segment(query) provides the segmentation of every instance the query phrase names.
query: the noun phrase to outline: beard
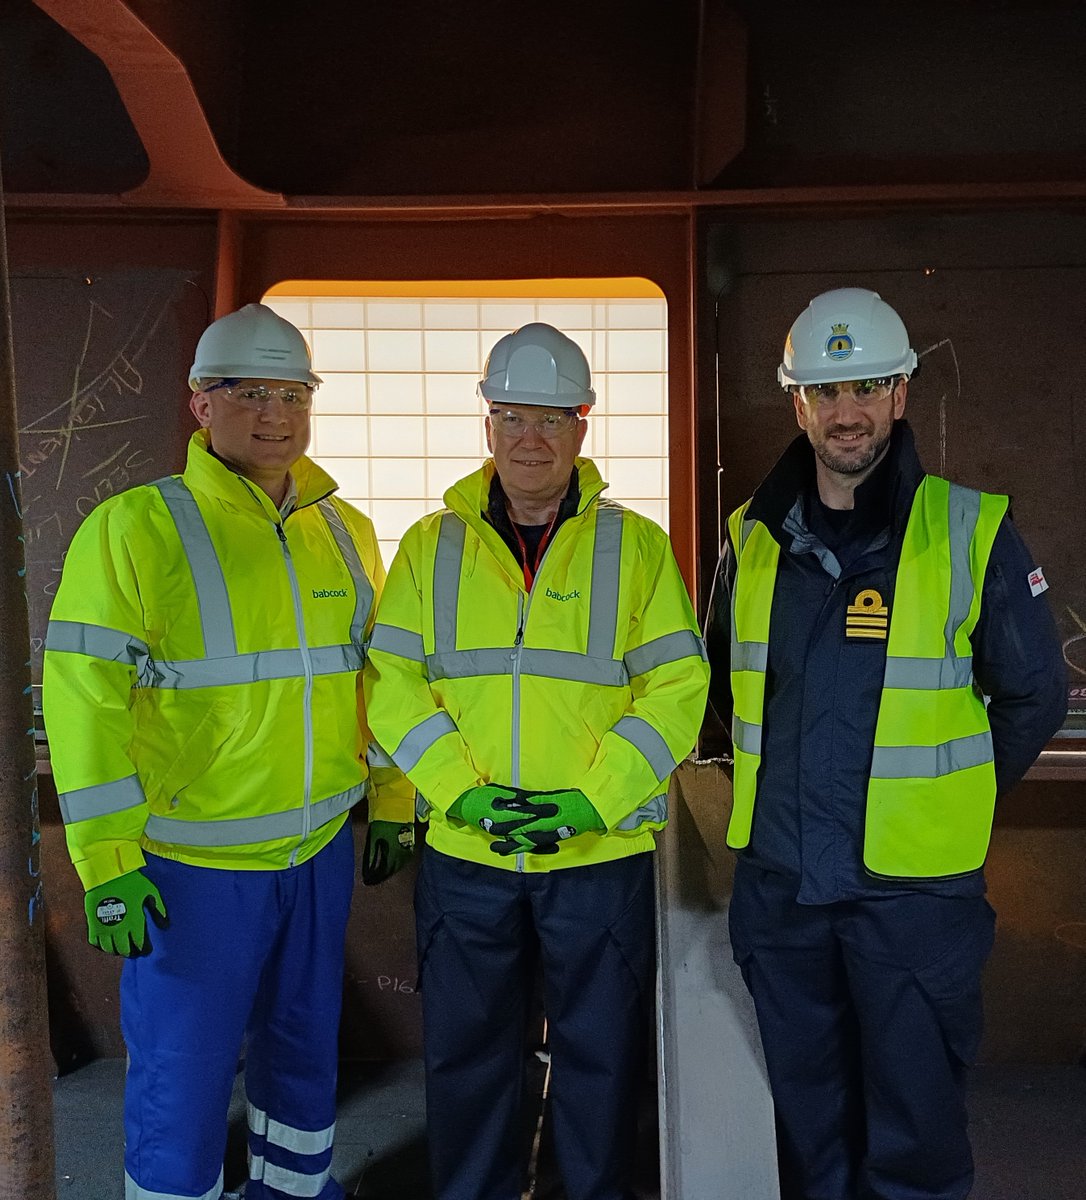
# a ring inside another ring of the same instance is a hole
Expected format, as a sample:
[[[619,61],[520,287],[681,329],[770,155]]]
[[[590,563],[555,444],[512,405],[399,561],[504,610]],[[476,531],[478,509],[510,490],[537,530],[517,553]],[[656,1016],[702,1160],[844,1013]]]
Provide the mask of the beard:
[[[859,455],[851,455],[834,447],[830,440],[833,435],[866,432],[861,429],[839,426],[834,426],[824,431],[818,439],[810,439],[815,454],[824,466],[837,474],[849,476],[867,471],[880,460],[886,451],[890,440],[893,422],[889,421],[884,427],[876,427],[871,432],[871,440],[865,452]]]

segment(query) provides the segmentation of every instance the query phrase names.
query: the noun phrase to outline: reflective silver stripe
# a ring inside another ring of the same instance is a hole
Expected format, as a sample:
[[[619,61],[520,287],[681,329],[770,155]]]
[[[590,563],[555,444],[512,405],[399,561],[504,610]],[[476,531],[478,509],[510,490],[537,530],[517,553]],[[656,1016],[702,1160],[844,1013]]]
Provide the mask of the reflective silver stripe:
[[[199,1196],[193,1196],[189,1193],[183,1194],[161,1192],[143,1188],[136,1183],[129,1174],[125,1171],[125,1200],[219,1200],[223,1193],[224,1174],[221,1168],[217,1181],[208,1191]]]
[[[425,662],[424,645],[421,635],[402,628],[377,622],[374,626],[369,643],[370,649],[386,652],[412,661]]]
[[[352,643],[361,646],[365,636],[365,631],[374,599],[374,590],[367,576],[353,539],[333,501],[329,497],[318,502],[318,507],[327,522],[355,585],[356,596],[355,611],[352,620],[350,634]]]
[[[217,557],[211,537],[195,499],[188,487],[180,477],[168,477],[151,484],[158,488],[177,529],[192,575],[203,635],[205,657],[226,658],[237,654],[237,645],[228,593],[220,562]]]
[[[732,722],[732,741],[735,748],[750,755],[757,756],[761,755],[762,728],[761,724],[752,724],[744,721],[733,713]]]
[[[768,659],[768,643],[751,641],[741,642],[733,640],[731,647],[731,659],[730,666],[733,671],[744,671],[765,672]]]
[[[523,649],[520,653],[520,674],[607,686],[627,686],[629,678],[624,662],[612,659],[592,659],[576,652],[540,649]],[[505,675],[513,673],[514,661],[508,649],[488,648],[427,656],[427,677],[431,683],[441,679]]]
[[[415,808],[416,818],[421,821],[427,820],[432,809],[432,807],[421,793],[416,792],[416,803]]]
[[[172,845],[215,847],[246,845],[299,836],[303,826],[305,808],[301,807],[282,812],[253,817],[206,821],[192,821],[155,815],[148,817],[144,832],[149,839]],[[354,787],[310,806],[309,832],[315,831],[356,804],[364,795],[364,786],[360,783]]]
[[[949,543],[951,572],[948,616],[944,632],[948,654],[953,654],[955,635],[968,617],[975,593],[975,587],[971,572],[970,549],[979,518],[981,497],[976,491],[951,483],[949,487],[948,514]]]
[[[263,1156],[251,1155],[249,1162],[250,1179],[261,1182],[269,1189],[280,1191],[289,1196],[304,1198],[310,1198],[318,1196],[327,1184],[330,1177],[330,1168],[326,1168],[317,1174],[305,1174],[287,1169],[276,1164],[266,1162]]]
[[[643,755],[659,780],[665,779],[675,768],[677,764],[663,738],[658,731],[642,718],[634,716],[625,716],[616,723],[612,731],[629,742]]]
[[[393,768],[395,765],[391,757],[384,751],[380,745],[375,742],[370,742],[366,754],[366,760],[368,765],[372,768]]]
[[[668,819],[668,799],[666,794],[661,794],[653,798],[621,821],[615,828],[621,831],[631,831],[645,823],[665,823]]]
[[[45,643],[45,650],[77,653],[105,660],[138,666],[147,660],[149,652],[146,642],[132,635],[107,627],[84,623],[58,620],[49,620]]]
[[[335,1122],[324,1130],[310,1131],[301,1130],[270,1118],[266,1112],[249,1103],[247,1107],[248,1126],[255,1135],[265,1137],[268,1142],[298,1154],[313,1155],[325,1152],[332,1146],[335,1128]]]
[[[621,547],[623,531],[623,508],[600,501],[597,506],[591,580],[589,625],[586,652],[591,659],[614,659],[616,644],[620,582]]]
[[[972,656],[938,659],[901,657],[887,657],[883,686],[890,688],[932,690],[953,689],[969,686],[973,681]]]
[[[407,733],[392,753],[392,757],[395,763],[405,774],[409,774],[427,750],[443,736],[458,729],[447,711],[441,710],[426,718]]]
[[[225,659],[204,659],[169,661],[154,661],[151,665],[151,686],[167,689],[184,689],[245,684],[278,679],[306,677],[304,657],[300,649],[278,649],[233,656]],[[309,652],[312,675],[324,675],[359,671],[362,665],[362,650],[359,644],[313,647]]]
[[[635,677],[663,665],[689,657],[704,658],[704,648],[701,640],[693,631],[681,630],[657,638],[641,646],[626,652],[623,660],[630,676]]]
[[[73,790],[59,794],[59,804],[64,824],[70,824],[127,810],[145,803],[145,795],[137,775],[133,774],[115,781]]]
[[[990,731],[984,731],[933,746],[875,747],[872,760],[871,779],[937,778],[993,761],[993,747]]]
[[[435,653],[441,654],[455,650],[458,619],[458,599],[460,575],[467,527],[461,518],[447,511],[442,517],[435,555],[433,583],[433,598]]]

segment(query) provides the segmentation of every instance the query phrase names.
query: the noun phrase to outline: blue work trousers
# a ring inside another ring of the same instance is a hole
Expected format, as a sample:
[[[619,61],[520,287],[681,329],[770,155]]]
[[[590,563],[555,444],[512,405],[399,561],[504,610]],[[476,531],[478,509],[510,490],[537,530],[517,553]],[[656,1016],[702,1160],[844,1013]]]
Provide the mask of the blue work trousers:
[[[512,872],[459,860],[425,848],[415,900],[424,1026],[428,1134],[435,1200],[520,1200],[528,1173],[522,1128],[526,1020],[531,1006],[536,946],[541,960],[551,1066],[550,1102],[556,1153],[568,1200],[628,1200],[634,1157],[638,1096],[643,1073],[655,968],[653,872],[652,855],[646,852],[622,860],[539,873]]]
[[[981,973],[994,941],[994,912],[983,896],[957,897],[913,893],[811,906],[794,903],[795,886],[770,873],[740,866],[729,914],[733,949],[755,1004],[777,1118],[782,1200],[965,1200],[973,1183],[973,1162],[967,1131],[964,1076],[979,1047],[982,1030]]]
[[[213,870],[148,855],[145,871],[159,888],[169,915],[169,929],[151,928],[152,953],[126,961],[121,981],[121,1021],[130,1061],[125,1092],[126,1200],[218,1200],[222,1193],[228,1105],[244,1042],[250,1171],[245,1200],[340,1200],[345,1192],[329,1175],[333,1139],[344,938],[354,876],[354,849],[349,821],[328,846],[302,865],[278,871]]]

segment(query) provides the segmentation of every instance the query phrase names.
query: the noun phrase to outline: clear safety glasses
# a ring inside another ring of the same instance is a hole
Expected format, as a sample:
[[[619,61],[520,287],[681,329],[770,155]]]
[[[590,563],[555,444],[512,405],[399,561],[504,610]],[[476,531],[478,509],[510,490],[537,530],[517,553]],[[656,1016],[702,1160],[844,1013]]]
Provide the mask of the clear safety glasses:
[[[796,389],[800,395],[807,403],[820,407],[831,407],[837,403],[843,394],[848,393],[853,397],[854,403],[861,407],[876,404],[888,398],[892,392],[898,376],[877,378],[820,384],[802,385]]]
[[[515,438],[527,435],[531,431],[546,439],[557,438],[575,429],[578,418],[577,410],[558,409],[530,418],[514,409],[491,408],[489,412],[492,428],[506,437]]]
[[[269,388],[262,385],[248,385],[234,380],[224,380],[203,390],[210,392],[220,391],[231,403],[258,412],[266,411],[274,400],[278,400],[290,411],[307,411],[312,405],[314,389],[311,385],[295,383]]]

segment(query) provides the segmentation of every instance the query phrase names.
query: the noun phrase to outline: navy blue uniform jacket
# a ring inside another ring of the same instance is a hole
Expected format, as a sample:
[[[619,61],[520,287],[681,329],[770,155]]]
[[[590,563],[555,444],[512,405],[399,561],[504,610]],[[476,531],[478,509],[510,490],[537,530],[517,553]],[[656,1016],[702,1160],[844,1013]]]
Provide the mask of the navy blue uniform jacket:
[[[846,609],[864,589],[875,588],[893,611],[897,564],[914,493],[924,475],[907,422],[897,421],[886,457],[856,492],[856,507],[848,513],[828,511],[817,498],[813,452],[804,434],[793,442],[755,493],[747,516],[763,522],[782,547],[772,607],[762,754],[751,843],[740,855],[745,867],[758,867],[789,880],[800,903],[817,904],[918,890],[958,896],[984,893],[983,870],[959,878],[906,883],[881,881],[867,874],[862,863],[862,839],[868,777],[885,663],[885,641],[845,638]],[[1066,715],[1066,680],[1061,648],[1045,596],[1033,596],[1028,577],[1036,565],[1007,515],[998,530],[983,586],[982,611],[972,637],[974,676],[989,701],[998,793],[1004,794],[1019,781]],[[730,592],[734,571],[734,550],[726,544],[718,567],[705,629],[711,672],[710,703],[730,730]]]

